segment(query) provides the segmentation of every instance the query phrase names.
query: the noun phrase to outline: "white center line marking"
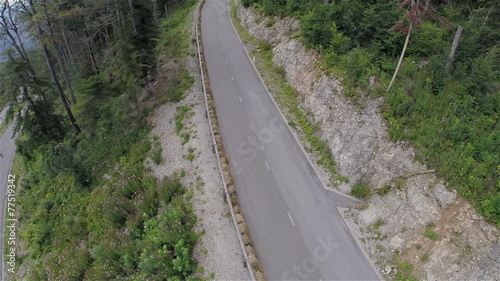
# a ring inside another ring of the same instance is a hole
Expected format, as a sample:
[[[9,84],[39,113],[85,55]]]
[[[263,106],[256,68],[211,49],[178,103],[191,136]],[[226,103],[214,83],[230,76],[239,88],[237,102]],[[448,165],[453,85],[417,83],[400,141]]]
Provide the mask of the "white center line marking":
[[[234,82],[234,77],[232,76],[231,77],[231,78]]]
[[[227,60],[225,60],[225,63],[228,64]]]
[[[249,124],[251,131],[254,132],[254,130],[251,124]]]
[[[293,226],[295,225],[295,224],[289,212],[287,211],[288,216]],[[319,280],[321,281],[321,279]]]
[[[223,48],[221,48],[221,51],[223,51]]]
[[[220,38],[218,36],[217,40],[220,41]]]
[[[242,99],[240,95],[239,97],[240,103],[242,103]]]
[[[268,170],[269,172],[270,170],[270,168],[266,160],[265,162],[266,166]]]
[[[216,28],[215,32],[217,33],[218,32]]]

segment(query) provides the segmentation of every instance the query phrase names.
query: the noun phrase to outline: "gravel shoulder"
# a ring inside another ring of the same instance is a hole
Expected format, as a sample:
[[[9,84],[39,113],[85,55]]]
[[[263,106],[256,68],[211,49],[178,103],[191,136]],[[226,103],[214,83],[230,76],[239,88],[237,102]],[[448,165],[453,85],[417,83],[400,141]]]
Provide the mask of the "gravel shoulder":
[[[192,32],[190,51],[191,55],[177,62],[179,64],[184,64],[195,81],[183,100],[178,103],[166,103],[158,107],[150,120],[154,126],[152,133],[157,135],[162,148],[162,161],[159,165],[151,164],[155,176],[160,179],[175,172],[185,171],[185,175],[182,179],[182,183],[193,191],[192,204],[198,219],[196,231],[205,233],[200,237],[194,252],[194,257],[198,262],[198,275],[203,278],[219,280],[250,280],[250,275],[244,265],[243,254],[239,244],[237,235],[224,194],[220,173],[218,169],[216,157],[212,146],[209,125],[206,113],[203,93],[201,89],[201,79],[196,55],[196,46],[192,43],[195,37]],[[176,131],[176,118],[178,107],[186,107],[190,109],[182,121],[183,126],[182,133],[189,135],[189,140],[184,144],[185,138],[180,137]],[[160,71],[170,72],[173,64],[165,64]]]

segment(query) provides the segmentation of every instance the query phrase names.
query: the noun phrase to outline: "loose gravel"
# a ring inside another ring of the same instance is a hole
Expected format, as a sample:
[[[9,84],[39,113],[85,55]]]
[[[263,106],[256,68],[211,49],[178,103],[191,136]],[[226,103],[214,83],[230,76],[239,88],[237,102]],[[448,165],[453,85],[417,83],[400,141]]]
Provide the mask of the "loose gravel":
[[[190,55],[178,62],[185,64],[191,76],[195,78],[195,82],[182,101],[175,104],[167,103],[157,108],[150,121],[154,124],[153,133],[157,135],[162,148],[162,161],[159,165],[151,164],[154,174],[160,179],[175,172],[185,171],[185,175],[182,179],[182,183],[188,188],[192,189],[194,194],[192,201],[194,211],[199,219],[196,228],[197,232],[204,232],[194,250],[194,257],[198,263],[198,275],[207,279],[224,280],[250,280],[249,271],[245,268],[243,254],[238,241],[237,235],[224,194],[220,173],[212,145],[210,132],[201,85],[197,56]],[[175,125],[176,107],[185,106],[190,108],[191,115],[183,120],[183,132],[190,135],[189,141],[182,146],[183,139],[175,133]],[[190,51],[192,55],[196,53],[196,44],[191,44]],[[190,148],[194,150],[194,160],[190,161],[189,152]]]

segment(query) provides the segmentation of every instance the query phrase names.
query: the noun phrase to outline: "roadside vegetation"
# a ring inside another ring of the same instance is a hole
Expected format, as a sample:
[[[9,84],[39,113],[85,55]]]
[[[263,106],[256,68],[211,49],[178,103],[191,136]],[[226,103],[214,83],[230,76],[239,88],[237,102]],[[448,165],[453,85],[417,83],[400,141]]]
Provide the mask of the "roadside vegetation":
[[[371,97],[384,97],[385,103],[381,109],[389,125],[389,134],[394,141],[407,140],[417,149],[417,158],[433,169],[464,197],[468,198],[478,211],[493,223],[500,225],[500,111],[500,23],[497,19],[500,15],[500,6],[493,0],[461,2],[457,1],[355,1],[351,0],[331,1],[298,1],[240,0],[244,6],[253,6],[269,16],[293,16],[299,18],[301,23],[301,38],[306,46],[318,50],[323,56],[322,66],[327,72],[343,78],[347,96],[362,105],[363,95],[367,94]],[[388,88],[407,38],[409,42],[400,68],[392,88]],[[455,52],[451,51],[454,40],[457,46]]]
[[[34,27],[30,34],[38,45],[23,52],[19,42],[9,42],[13,46],[4,54],[8,60],[0,65],[2,76],[2,98],[12,107],[24,109],[16,116],[19,135],[14,166],[15,172],[23,175],[16,200],[20,225],[17,244],[18,266],[16,274],[9,276],[10,280],[199,280],[195,277],[196,263],[191,256],[199,235],[193,230],[197,219],[193,212],[186,189],[180,182],[182,171],[156,180],[146,163],[150,162],[161,163],[161,148],[156,138],[151,137],[148,116],[159,102],[180,100],[193,81],[181,67],[174,78],[179,82],[166,86],[173,95],[152,87],[157,71],[157,66],[188,54],[191,22],[196,0],[176,1],[158,1],[116,1],[116,6],[110,7],[98,1],[71,3],[53,2],[49,5],[41,5],[43,1],[35,1],[29,6],[13,6],[8,11],[4,5],[4,14],[22,15],[23,25]],[[70,80],[62,84],[66,74]],[[85,47],[77,42],[89,42]],[[168,47],[176,43],[176,48]]]
[[[329,185],[335,187],[341,182],[348,182],[348,179],[338,174],[335,168],[335,162],[326,142],[319,137],[317,133],[318,129],[318,124],[314,124],[309,118],[307,113],[299,107],[300,102],[300,98],[294,89],[287,84],[285,74],[283,69],[274,65],[273,60],[272,46],[268,43],[257,40],[250,35],[242,26],[236,14],[236,7],[233,1],[231,3],[231,18],[240,37],[243,41],[258,47],[258,50],[251,50],[250,53],[255,59],[254,63],[274,98],[277,103],[283,108],[287,109],[284,113],[289,121],[290,126],[299,130],[304,136],[304,138],[307,143],[305,147],[310,152],[314,152],[318,157],[316,163],[324,168],[331,175]]]

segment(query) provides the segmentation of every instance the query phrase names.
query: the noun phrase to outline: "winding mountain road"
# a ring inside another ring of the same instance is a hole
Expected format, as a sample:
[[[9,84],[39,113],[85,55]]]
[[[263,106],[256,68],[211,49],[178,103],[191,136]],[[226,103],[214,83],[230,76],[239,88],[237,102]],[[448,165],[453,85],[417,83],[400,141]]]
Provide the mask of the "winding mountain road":
[[[201,30],[208,73],[214,97],[217,115],[224,147],[230,163],[241,207],[249,227],[251,236],[266,277],[270,280],[380,280],[373,267],[360,249],[336,207],[353,207],[357,202],[348,197],[326,190],[268,93],[246,53],[231,23],[228,13],[228,3],[224,0],[207,0],[202,10],[202,19]]]

